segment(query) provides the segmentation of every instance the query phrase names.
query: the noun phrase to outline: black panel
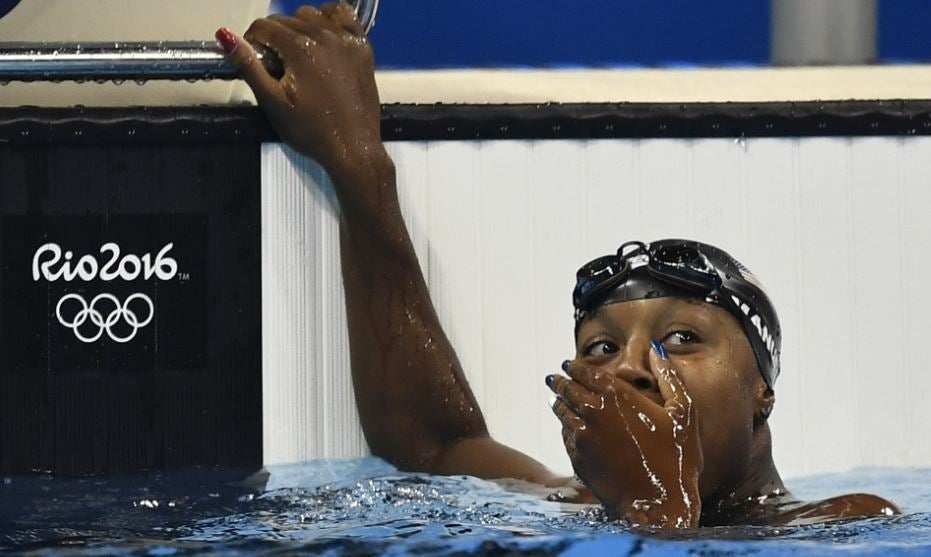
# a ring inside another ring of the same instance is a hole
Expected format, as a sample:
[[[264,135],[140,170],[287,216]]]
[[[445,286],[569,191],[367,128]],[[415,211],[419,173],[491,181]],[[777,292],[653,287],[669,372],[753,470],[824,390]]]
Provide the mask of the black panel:
[[[0,346],[9,372],[30,373],[39,368],[55,373],[99,370],[104,364],[114,371],[148,372],[198,370],[205,368],[207,272],[205,264],[207,220],[205,214],[165,214],[42,215],[4,216],[0,225],[3,258],[2,267]]]
[[[261,350],[260,164],[258,143],[253,142],[169,142],[115,143],[93,132],[107,125],[99,121],[86,128],[88,142],[0,142],[0,349],[4,352],[0,378],[0,474],[40,471],[84,475],[200,465],[259,467],[262,459]],[[146,124],[157,129],[158,120]]]

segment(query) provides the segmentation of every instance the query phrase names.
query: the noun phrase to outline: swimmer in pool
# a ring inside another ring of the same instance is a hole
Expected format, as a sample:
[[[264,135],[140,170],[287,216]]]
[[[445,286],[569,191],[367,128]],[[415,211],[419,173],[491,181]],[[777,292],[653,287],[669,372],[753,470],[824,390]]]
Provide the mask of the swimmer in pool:
[[[774,406],[774,386],[779,370],[780,329],[774,308],[752,275],[721,249],[682,240],[623,244],[617,252],[591,262],[579,270],[573,299],[576,309],[576,356],[545,378],[557,398],[552,409],[562,424],[562,439],[577,477],[558,477],[532,458],[492,439],[452,346],[438,321],[399,207],[394,166],[380,139],[380,102],[374,79],[372,50],[350,9],[341,3],[302,8],[291,17],[274,16],[257,20],[244,36],[277,52],[286,68],[280,80],[267,74],[247,41],[222,28],[216,35],[254,92],[262,108],[282,139],[330,172],[341,209],[341,245],[354,387],[360,416],[371,451],[403,470],[524,480],[558,489],[565,501],[601,503],[609,516],[656,529],[734,524],[786,524],[899,513],[894,504],[874,495],[852,494],[814,502],[800,502],[788,493],[773,463],[768,420]]]

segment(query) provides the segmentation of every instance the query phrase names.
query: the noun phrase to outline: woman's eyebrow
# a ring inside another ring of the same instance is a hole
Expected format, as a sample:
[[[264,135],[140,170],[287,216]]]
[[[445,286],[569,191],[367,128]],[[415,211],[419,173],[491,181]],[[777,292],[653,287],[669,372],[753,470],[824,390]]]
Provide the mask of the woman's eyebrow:
[[[609,319],[604,316],[603,313],[604,305],[593,310],[581,325],[579,329],[579,333],[576,337],[576,344],[578,347],[584,336],[589,336],[593,333],[583,334],[583,329],[589,329],[594,328],[598,330],[599,334],[609,328],[612,324]]]

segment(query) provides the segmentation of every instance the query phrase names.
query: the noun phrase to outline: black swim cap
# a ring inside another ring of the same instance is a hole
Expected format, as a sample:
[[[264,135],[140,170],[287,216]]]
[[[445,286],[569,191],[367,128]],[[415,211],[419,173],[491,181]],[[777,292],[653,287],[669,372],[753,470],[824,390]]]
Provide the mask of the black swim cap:
[[[754,353],[760,372],[771,389],[780,371],[781,329],[774,306],[758,280],[747,268],[726,252],[716,247],[695,241],[676,239],[666,239],[647,244],[639,242],[627,242],[619,248],[617,255],[599,258],[582,267],[577,274],[577,283],[573,296],[576,335],[583,320],[596,308],[610,304],[633,300],[674,296],[698,298],[723,308],[731,313],[741,325]]]

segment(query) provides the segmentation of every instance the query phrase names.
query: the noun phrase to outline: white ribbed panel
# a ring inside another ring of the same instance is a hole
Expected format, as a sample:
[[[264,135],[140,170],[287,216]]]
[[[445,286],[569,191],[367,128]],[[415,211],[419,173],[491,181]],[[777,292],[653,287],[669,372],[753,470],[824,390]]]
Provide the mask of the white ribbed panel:
[[[345,311],[339,262],[338,237],[338,211],[329,181],[318,165],[276,145],[265,145],[263,149],[262,182],[263,382],[265,464],[301,461],[315,458],[356,456],[364,453],[365,446],[352,396]]]
[[[776,461],[785,476],[844,469],[860,465],[931,466],[931,445],[922,441],[931,422],[931,375],[925,369],[924,346],[931,334],[931,218],[931,138],[813,138],[809,139],[536,141],[393,143],[388,146],[397,163],[402,206],[440,317],[457,349],[494,436],[562,471],[569,471],[542,379],[573,351],[570,294],[576,268],[593,257],[614,251],[622,240],[684,236],[720,245],[742,260],[764,281],[779,310],[784,330],[784,358],[773,422]],[[271,462],[360,454],[364,450],[351,397],[338,259],[335,211],[326,193],[330,191],[316,167],[271,144],[263,152],[263,244],[266,461]]]
[[[931,443],[926,441],[931,420],[931,373],[921,372],[926,368],[924,348],[928,346],[928,333],[931,329],[931,289],[928,284],[931,273],[931,258],[922,256],[928,252],[930,222],[928,212],[931,207],[931,181],[927,167],[929,150],[927,140],[913,140],[902,142],[899,154],[899,198],[901,203],[899,216],[901,243],[900,262],[902,275],[903,311],[903,329],[895,346],[908,347],[902,350],[905,381],[899,388],[906,394],[904,429],[906,439],[912,440],[906,446],[906,463],[931,463]]]

